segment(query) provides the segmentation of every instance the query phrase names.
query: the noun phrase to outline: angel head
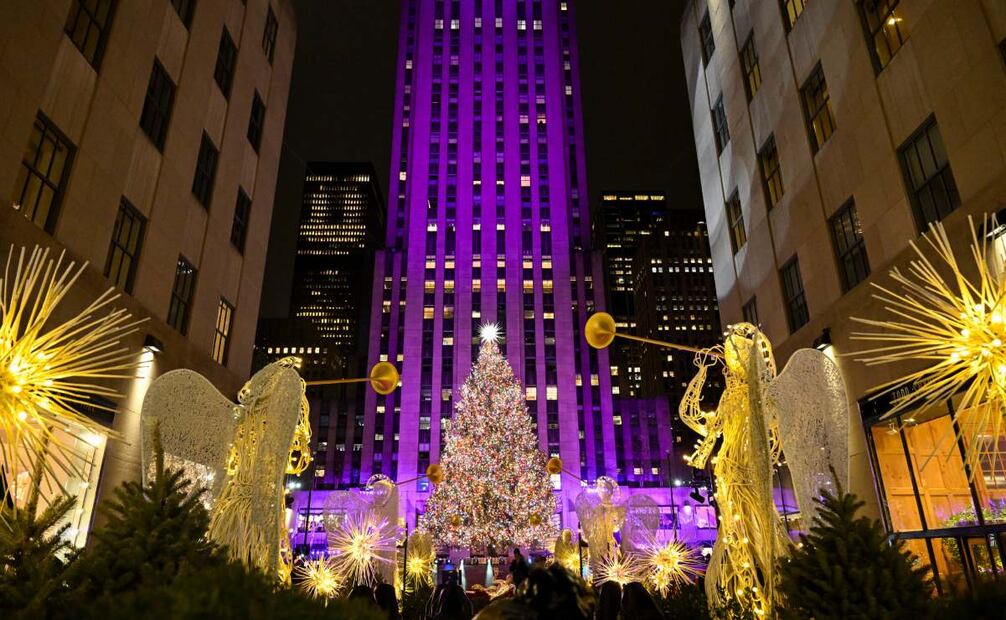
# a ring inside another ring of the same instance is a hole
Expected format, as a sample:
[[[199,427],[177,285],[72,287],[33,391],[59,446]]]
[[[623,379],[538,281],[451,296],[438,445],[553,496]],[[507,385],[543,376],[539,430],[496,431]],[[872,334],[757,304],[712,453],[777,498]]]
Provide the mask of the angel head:
[[[763,356],[768,366],[774,371],[774,361],[770,345],[765,337],[756,338],[760,333],[757,327],[749,323],[743,322],[728,326],[724,342],[724,352],[725,364],[728,371],[742,378],[747,376],[751,353],[757,347],[758,352]]]

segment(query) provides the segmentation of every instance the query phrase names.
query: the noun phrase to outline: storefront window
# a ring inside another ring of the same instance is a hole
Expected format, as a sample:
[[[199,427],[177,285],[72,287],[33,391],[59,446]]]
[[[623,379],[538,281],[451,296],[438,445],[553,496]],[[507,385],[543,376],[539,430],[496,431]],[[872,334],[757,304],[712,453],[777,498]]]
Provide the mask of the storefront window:
[[[67,462],[53,462],[51,458],[49,465],[52,476],[43,480],[39,493],[38,511],[44,510],[53,499],[62,495],[75,497],[75,504],[63,522],[70,525],[63,535],[70,543],[79,548],[84,546],[91,521],[96,497],[97,485],[106,444],[106,435],[88,431],[71,431],[67,429],[53,429],[50,441],[66,447]],[[26,469],[17,473],[15,502],[21,507],[28,501],[31,490],[31,471]],[[17,463],[40,463],[35,456],[24,453],[22,443],[16,443],[19,450]]]
[[[973,425],[987,423],[981,410],[956,411],[954,401],[946,405],[882,420],[873,416],[870,431],[874,465],[884,497],[885,516],[892,531],[904,538],[908,547],[924,563],[931,565],[944,585],[969,583],[974,574],[1002,573],[1001,555],[997,542],[1006,522],[1006,436],[991,428],[972,436]],[[978,469],[969,483],[965,461],[973,462]],[[957,437],[978,436],[977,445],[968,445]],[[976,513],[976,502],[982,511],[982,519]]]

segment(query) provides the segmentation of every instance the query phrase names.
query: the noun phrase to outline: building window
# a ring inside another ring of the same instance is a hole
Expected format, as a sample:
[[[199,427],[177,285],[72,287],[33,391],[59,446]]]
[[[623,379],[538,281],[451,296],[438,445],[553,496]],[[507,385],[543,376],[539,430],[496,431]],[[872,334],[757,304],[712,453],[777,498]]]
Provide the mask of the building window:
[[[214,74],[215,80],[225,97],[228,98],[230,93],[236,61],[237,49],[234,42],[226,28],[224,28],[221,36],[216,64]]]
[[[842,280],[843,292],[849,291],[870,274],[870,269],[861,228],[854,202],[850,199],[830,220],[830,225],[838,264]]]
[[[715,44],[711,26],[710,16],[707,10],[699,25],[699,32],[702,56],[704,64],[707,66],[715,50]]]
[[[784,195],[783,182],[776,144],[774,135],[770,135],[759,152],[758,157],[763,184],[769,209],[774,207]]]
[[[214,333],[212,348],[212,358],[221,365],[225,365],[229,348],[230,334],[233,316],[234,306],[228,302],[223,297],[219,301]]]
[[[76,0],[71,8],[65,28],[65,32],[95,70],[99,67],[102,55],[107,41],[109,30],[115,7],[115,0]]]
[[[275,14],[271,6],[269,5],[262,43],[262,49],[266,56],[269,63],[272,64],[274,58],[278,28],[278,22]]]
[[[741,62],[745,77],[745,89],[749,103],[758,91],[762,82],[762,78],[757,53],[755,47],[752,33],[748,38],[741,51]]]
[[[50,233],[54,228],[61,200],[69,175],[74,153],[74,147],[62,133],[44,115],[38,114],[24,156],[15,186],[14,201],[14,208],[21,211],[25,217]]]
[[[721,94],[716,101],[711,111],[712,120],[718,155],[722,152],[730,139],[729,130],[725,113],[722,94]]]
[[[830,100],[827,85],[821,64],[818,63],[802,87],[801,92],[808,129],[811,135],[812,146],[815,154],[835,131],[835,123],[830,104]]]
[[[742,307],[742,313],[744,321],[755,326],[760,325],[757,308],[756,297],[752,296]]]
[[[172,109],[173,99],[176,86],[159,61],[155,58],[140,120],[140,126],[158,149],[163,150],[165,140]]]
[[[186,333],[197,271],[185,258],[180,256],[177,263],[174,284],[172,290],[171,297],[167,319],[167,323],[182,334]]]
[[[790,333],[793,333],[809,321],[809,315],[798,260],[796,255],[784,265],[780,271],[782,282],[782,290],[785,302]]]
[[[142,214],[123,197],[120,201],[120,206],[114,226],[104,273],[113,285],[123,289],[126,293],[131,293],[146,222]]]
[[[188,29],[191,25],[192,18],[194,11],[196,0],[170,0],[178,15],[185,26]]]
[[[809,0],[780,0],[781,2],[785,25],[787,32],[792,29],[798,19],[804,10]]]
[[[215,176],[219,152],[208,135],[204,131],[201,143],[195,170],[192,188],[192,193],[205,208],[209,208]]]
[[[726,209],[732,249],[735,254],[746,244],[746,233],[744,225],[743,214],[738,192],[735,190],[726,202]]]
[[[231,238],[231,242],[238,251],[243,253],[248,228],[251,204],[251,199],[242,188],[239,187],[232,225]]]
[[[258,152],[261,140],[266,110],[265,106],[257,91],[254,93],[247,133],[248,139],[256,152]]]
[[[946,152],[935,118],[931,116],[899,150],[903,171],[919,229],[924,232],[930,223],[938,222],[958,207],[960,200]]]
[[[898,6],[900,0],[861,0],[859,8],[868,40],[867,42],[875,68],[879,72],[886,66],[908,38],[908,31],[901,12]]]

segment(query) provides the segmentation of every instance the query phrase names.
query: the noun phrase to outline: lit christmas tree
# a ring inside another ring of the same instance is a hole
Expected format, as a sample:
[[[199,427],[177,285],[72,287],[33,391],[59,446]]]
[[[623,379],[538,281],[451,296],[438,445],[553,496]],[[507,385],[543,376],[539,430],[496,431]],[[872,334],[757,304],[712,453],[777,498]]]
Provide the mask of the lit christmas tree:
[[[477,362],[462,388],[456,411],[447,434],[441,462],[444,477],[431,496],[421,524],[438,543],[454,547],[492,546],[500,550],[515,545],[542,544],[556,537],[556,529],[551,519],[556,507],[551,482],[546,469],[547,456],[538,449],[538,441],[525,405],[524,390],[515,377],[512,369],[497,347],[498,326],[486,325],[481,330],[482,344]]]

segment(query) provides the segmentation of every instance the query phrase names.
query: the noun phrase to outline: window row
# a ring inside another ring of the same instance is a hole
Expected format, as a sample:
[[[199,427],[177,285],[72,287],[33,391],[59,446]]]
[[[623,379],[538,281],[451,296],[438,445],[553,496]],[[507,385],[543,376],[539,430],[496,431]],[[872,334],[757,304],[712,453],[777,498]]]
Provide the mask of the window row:
[[[69,11],[64,31],[95,71],[99,68],[109,35],[118,0],[74,0]],[[236,47],[225,27],[219,49],[216,69],[214,77],[227,97],[236,56]],[[261,45],[263,52],[269,63],[273,63],[277,44],[278,20],[270,4],[268,7]],[[196,0],[169,0],[186,29],[190,29],[195,10]]]

